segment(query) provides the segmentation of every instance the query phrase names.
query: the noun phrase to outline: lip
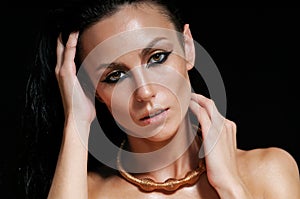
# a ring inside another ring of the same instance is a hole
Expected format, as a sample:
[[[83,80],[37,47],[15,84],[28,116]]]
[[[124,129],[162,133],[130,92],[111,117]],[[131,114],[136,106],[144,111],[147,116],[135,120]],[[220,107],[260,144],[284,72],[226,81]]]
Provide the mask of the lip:
[[[150,111],[150,112],[140,119],[141,122],[145,124],[149,124],[160,123],[164,121],[168,113],[169,109],[170,108],[165,108],[167,109],[158,109]]]

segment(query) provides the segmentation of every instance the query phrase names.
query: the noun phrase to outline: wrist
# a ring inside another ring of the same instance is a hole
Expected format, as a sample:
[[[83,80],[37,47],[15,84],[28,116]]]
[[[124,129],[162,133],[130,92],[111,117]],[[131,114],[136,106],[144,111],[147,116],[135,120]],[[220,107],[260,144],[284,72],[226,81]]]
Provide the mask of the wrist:
[[[65,118],[64,129],[64,137],[67,138],[67,137],[73,140],[75,139],[80,141],[81,142],[86,146],[87,146],[91,123],[86,121],[81,121],[75,120],[73,116],[72,115]]]
[[[92,121],[84,120],[80,119],[75,117],[74,114],[70,113],[71,114],[66,114],[65,119],[65,124],[63,125],[67,126],[71,126],[75,127],[80,126],[88,128],[90,128]]]

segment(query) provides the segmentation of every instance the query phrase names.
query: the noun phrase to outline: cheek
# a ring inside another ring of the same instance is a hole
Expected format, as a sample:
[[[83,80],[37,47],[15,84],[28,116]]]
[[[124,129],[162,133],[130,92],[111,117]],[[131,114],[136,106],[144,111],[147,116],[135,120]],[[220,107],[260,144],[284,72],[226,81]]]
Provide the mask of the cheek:
[[[178,73],[188,81],[189,81],[188,76],[188,69],[189,65],[184,59],[180,58],[178,58],[176,63],[178,63],[175,66],[175,70],[179,72]]]
[[[171,93],[172,94],[167,96],[171,97],[176,100],[176,106],[179,108],[178,113],[182,119],[184,117],[188,109],[191,97],[191,87],[187,71],[183,62],[181,65],[176,65],[179,66],[175,68],[175,72],[171,74],[169,81],[166,85],[168,85],[169,93]]]
[[[112,92],[110,92],[110,90],[105,88],[101,86],[98,86],[97,90],[97,94],[96,96],[98,100],[102,103],[103,103],[107,106],[110,111],[111,109],[111,102]]]
[[[127,80],[124,80],[119,83],[112,86],[106,86],[101,88],[103,92],[99,92],[102,99],[112,114],[115,118],[115,120],[118,116],[127,117],[128,112],[130,103],[130,96],[132,92]]]

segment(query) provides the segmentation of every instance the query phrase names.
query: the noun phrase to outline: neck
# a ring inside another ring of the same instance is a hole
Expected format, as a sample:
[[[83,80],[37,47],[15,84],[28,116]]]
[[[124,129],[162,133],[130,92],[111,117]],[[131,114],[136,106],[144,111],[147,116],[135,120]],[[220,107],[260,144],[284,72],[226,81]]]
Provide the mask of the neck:
[[[194,170],[198,167],[199,161],[198,154],[200,146],[200,142],[198,136],[195,136],[195,128],[191,126],[188,116],[179,127],[172,137],[162,142],[155,142],[148,139],[143,139],[131,137],[128,137],[130,151],[137,153],[149,153],[158,151],[162,151],[154,156],[151,163],[153,166],[155,161],[155,169],[150,169],[146,172],[143,172],[135,174],[134,173],[135,177],[142,178],[149,177],[156,181],[160,181],[162,182],[169,178],[174,178],[179,179],[184,177],[188,171]],[[143,164],[138,160],[134,160],[134,164]],[[150,162],[148,162],[147,165],[148,167]]]

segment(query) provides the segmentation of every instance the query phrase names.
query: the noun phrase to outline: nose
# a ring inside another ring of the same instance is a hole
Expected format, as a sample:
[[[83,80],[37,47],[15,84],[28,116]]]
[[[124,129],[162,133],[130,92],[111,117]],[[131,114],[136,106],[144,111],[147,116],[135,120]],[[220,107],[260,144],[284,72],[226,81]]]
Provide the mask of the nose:
[[[134,93],[135,99],[139,102],[143,102],[150,101],[154,96],[155,98],[155,91],[152,83],[149,83],[149,77],[145,75],[145,72],[141,67],[140,70],[136,70],[134,76],[135,81],[136,85],[136,89]]]

